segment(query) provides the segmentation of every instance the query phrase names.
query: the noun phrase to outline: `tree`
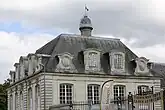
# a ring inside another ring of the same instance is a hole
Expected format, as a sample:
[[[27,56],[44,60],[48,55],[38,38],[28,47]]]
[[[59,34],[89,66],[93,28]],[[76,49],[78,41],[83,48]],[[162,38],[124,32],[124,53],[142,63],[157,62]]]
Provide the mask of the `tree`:
[[[8,80],[5,80],[4,84],[0,84],[0,110],[7,110],[7,88],[9,87],[10,83],[10,79],[6,79]]]

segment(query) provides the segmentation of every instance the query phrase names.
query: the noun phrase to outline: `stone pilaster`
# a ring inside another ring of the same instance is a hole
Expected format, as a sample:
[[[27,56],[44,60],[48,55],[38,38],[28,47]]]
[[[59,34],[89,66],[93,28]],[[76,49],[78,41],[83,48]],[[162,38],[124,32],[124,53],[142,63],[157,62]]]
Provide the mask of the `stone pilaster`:
[[[53,105],[52,104],[53,99],[51,98],[53,97],[52,92],[52,76],[46,76],[45,74],[45,88],[46,88],[44,91],[44,76],[42,76],[41,81],[41,86],[40,84],[41,89],[40,90],[41,94],[40,99],[41,97],[41,110],[44,110],[44,103],[45,105],[45,110],[49,110],[49,106]],[[44,96],[44,92],[45,90],[45,94]]]

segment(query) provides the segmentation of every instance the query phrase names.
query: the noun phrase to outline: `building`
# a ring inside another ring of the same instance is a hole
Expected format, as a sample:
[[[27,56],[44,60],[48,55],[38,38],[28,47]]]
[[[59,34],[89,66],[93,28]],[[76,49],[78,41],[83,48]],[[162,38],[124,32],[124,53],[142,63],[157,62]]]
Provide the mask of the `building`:
[[[148,59],[143,57],[139,57],[132,52],[129,48],[118,39],[114,38],[110,38],[96,37],[91,34],[93,29],[91,21],[86,14],[80,21],[80,29],[81,35],[69,34],[62,34],[58,36],[54,39],[42,47],[32,54],[30,53],[26,56],[21,56],[18,63],[14,63],[15,70],[10,72],[11,80],[11,84],[8,90],[8,110],[44,110],[44,108],[48,110],[50,106],[61,104],[68,104],[74,101],[86,101],[90,100],[94,104],[100,103],[100,90],[103,83],[108,80],[112,80],[112,84],[110,88],[110,99],[116,99],[120,96],[121,98],[127,96],[129,92],[139,91],[137,92],[139,93],[150,90],[153,86],[153,92],[159,92],[161,89],[161,80],[160,76],[163,75],[159,68],[156,67],[157,64],[151,63]],[[160,103],[157,103],[155,108],[160,108]]]

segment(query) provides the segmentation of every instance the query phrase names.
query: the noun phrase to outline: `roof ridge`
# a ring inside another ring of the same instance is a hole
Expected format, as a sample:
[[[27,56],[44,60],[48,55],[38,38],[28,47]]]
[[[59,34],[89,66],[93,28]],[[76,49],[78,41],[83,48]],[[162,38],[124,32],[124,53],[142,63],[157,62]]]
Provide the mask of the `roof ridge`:
[[[76,34],[68,34],[63,33],[59,35],[63,37],[68,37],[68,36],[69,35],[69,37],[77,37],[83,38],[96,39],[109,40],[115,40],[120,41],[120,39],[118,38],[109,38],[105,37],[101,36],[103,37],[95,36],[83,36]]]

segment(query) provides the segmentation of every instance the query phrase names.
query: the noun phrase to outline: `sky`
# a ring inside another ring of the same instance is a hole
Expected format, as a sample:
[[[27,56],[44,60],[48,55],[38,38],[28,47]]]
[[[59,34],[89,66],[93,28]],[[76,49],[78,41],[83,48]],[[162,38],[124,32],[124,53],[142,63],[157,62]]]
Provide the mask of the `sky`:
[[[94,30],[93,31],[93,35],[99,36],[103,37],[118,38],[132,50],[136,54],[140,57],[141,56],[145,57],[151,61],[156,62],[165,63],[165,6],[165,0],[68,0],[11,0],[0,0],[0,77],[0,83],[2,83],[5,79],[9,78],[9,71],[14,69],[14,63],[19,61],[20,56],[25,56],[29,53],[35,53],[36,50],[62,33],[71,33],[80,34],[78,29],[80,20],[84,14],[84,8],[85,4],[89,9],[88,16],[91,18]]]

